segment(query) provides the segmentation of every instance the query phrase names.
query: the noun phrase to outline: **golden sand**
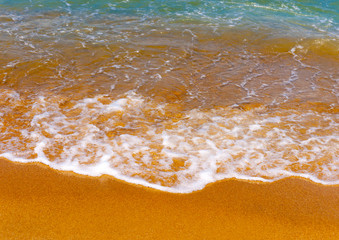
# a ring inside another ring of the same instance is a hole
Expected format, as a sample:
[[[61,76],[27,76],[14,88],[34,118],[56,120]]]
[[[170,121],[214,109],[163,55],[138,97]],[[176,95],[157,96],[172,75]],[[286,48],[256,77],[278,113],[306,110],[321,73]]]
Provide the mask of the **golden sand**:
[[[268,184],[228,180],[212,184],[200,191],[189,194],[172,194],[120,182],[108,177],[93,178],[58,172],[42,165],[32,164],[18,164],[0,158],[0,239],[318,239],[339,239],[339,186],[323,186],[300,179],[287,179]]]

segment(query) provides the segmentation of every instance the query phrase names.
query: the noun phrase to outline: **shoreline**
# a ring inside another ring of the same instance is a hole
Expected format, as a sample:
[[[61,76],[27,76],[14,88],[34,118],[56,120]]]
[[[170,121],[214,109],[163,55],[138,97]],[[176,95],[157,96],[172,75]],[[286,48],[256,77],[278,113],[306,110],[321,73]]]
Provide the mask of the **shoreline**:
[[[57,171],[41,164],[29,163],[16,163],[0,158],[0,228],[0,239],[7,239],[197,239],[339,239],[339,185],[323,185],[299,178],[289,178],[270,183],[261,183],[230,179],[208,184],[204,189],[186,194],[174,194],[123,182],[106,176],[98,177],[91,177]]]
[[[152,190],[162,192],[173,194],[177,194],[181,195],[190,194],[197,192],[202,191],[207,187],[214,184],[221,182],[228,181],[236,181],[254,184],[270,184],[288,179],[295,179],[304,181],[321,186],[328,186],[339,187],[339,181],[335,181],[334,183],[330,183],[313,180],[312,177],[303,176],[303,174],[297,175],[292,175],[288,177],[283,177],[279,179],[272,180],[244,178],[238,178],[234,177],[217,180],[213,182],[209,182],[201,188],[194,189],[190,192],[184,191],[171,190],[171,187],[166,187],[160,186],[156,184],[152,184],[147,182],[141,183],[137,181],[139,180],[133,181],[127,180],[106,173],[99,175],[88,175],[85,173],[81,173],[71,170],[66,170],[62,169],[54,168],[48,164],[41,162],[36,161],[28,162],[24,162],[12,160],[6,158],[0,155],[0,161],[8,161],[8,162],[20,165],[36,165],[40,167],[45,168],[60,174],[78,177],[82,178],[99,179],[103,179],[115,181],[121,183]]]

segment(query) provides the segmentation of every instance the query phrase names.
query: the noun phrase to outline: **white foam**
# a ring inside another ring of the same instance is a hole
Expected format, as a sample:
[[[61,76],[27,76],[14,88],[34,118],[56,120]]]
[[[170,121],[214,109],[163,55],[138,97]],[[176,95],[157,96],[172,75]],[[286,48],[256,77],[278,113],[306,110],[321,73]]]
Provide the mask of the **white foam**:
[[[55,169],[93,176],[108,175],[132,183],[139,184],[165,191],[185,193],[201,189],[207,184],[222,179],[233,178],[268,182],[291,176],[300,176],[322,184],[339,184],[338,137],[338,125],[333,114],[301,109],[297,112],[296,110],[280,109],[278,113],[261,107],[246,111],[227,107],[203,111],[196,109],[189,111],[179,118],[166,116],[166,104],[161,106],[134,93],[130,92],[118,99],[111,99],[107,96],[101,95],[76,101],[69,108],[61,108],[63,99],[40,97],[34,100],[32,111],[24,114],[20,117],[30,119],[30,126],[20,129],[20,136],[13,136],[11,141],[0,142],[0,156],[17,162],[41,162]],[[2,92],[0,97],[15,99],[13,105],[7,106],[2,110],[9,112],[22,103],[18,94],[11,92]],[[4,114],[0,119],[0,128],[4,135],[10,136],[10,133],[2,128]],[[105,98],[106,104],[100,101]],[[304,128],[308,129],[306,134]]]

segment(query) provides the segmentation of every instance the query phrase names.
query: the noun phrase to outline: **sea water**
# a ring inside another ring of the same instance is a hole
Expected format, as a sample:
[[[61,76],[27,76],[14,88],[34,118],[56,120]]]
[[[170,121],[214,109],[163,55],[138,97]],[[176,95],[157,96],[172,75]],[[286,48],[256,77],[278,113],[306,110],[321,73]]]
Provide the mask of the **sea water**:
[[[148,0],[100,1],[0,0],[0,157],[19,162],[41,162],[55,169],[93,176],[109,175],[122,180],[170,192],[186,193],[201,189],[207,184],[223,179],[233,178],[268,182],[292,176],[298,176],[323,184],[339,184],[339,95],[339,1],[214,1],[184,0],[174,1]]]

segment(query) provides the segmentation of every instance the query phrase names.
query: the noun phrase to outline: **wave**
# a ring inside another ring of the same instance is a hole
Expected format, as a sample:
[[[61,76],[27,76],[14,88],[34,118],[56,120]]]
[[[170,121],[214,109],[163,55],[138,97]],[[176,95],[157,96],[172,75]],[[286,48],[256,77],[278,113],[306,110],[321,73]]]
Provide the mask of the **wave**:
[[[193,109],[184,113],[179,111],[182,106],[174,104],[161,104],[131,92],[117,99],[104,95],[76,100],[60,96],[41,96],[27,101],[20,98],[18,93],[4,89],[1,93],[1,99],[12,104],[6,106],[6,111],[2,111],[0,126],[1,133],[0,156],[13,161],[26,162],[41,162],[56,169],[70,171],[91,176],[110,175],[122,180],[171,192],[189,192],[203,188],[207,184],[221,179],[232,178],[265,181],[272,181],[291,176],[301,176],[323,184],[338,184],[339,170],[337,163],[338,159],[338,132],[339,125],[336,119],[339,108],[315,103],[309,103],[296,107],[287,106],[272,107],[255,104],[246,104],[235,107],[222,107],[202,110]]]

